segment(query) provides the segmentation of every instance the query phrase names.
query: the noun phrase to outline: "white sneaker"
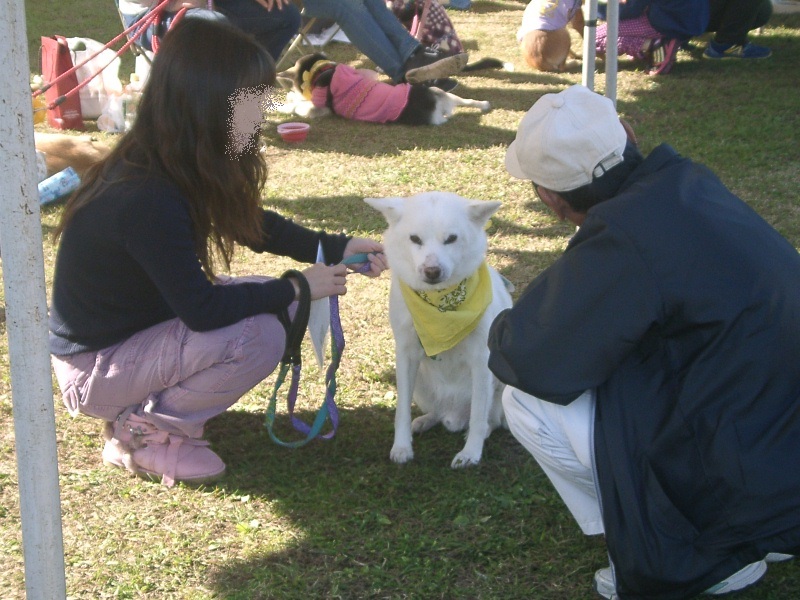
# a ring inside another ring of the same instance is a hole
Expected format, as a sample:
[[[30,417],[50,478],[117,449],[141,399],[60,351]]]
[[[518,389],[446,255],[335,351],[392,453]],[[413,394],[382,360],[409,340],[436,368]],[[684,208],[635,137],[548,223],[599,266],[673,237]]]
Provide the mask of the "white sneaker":
[[[777,553],[768,553],[764,559],[765,563],[771,563],[784,562],[793,559],[794,555],[789,554]]]
[[[709,588],[703,593],[707,595],[721,595],[741,590],[754,584],[763,577],[767,570],[767,563],[763,560],[749,564],[723,581]]]
[[[721,595],[740,590],[756,583],[763,577],[767,569],[765,560],[748,565],[730,577],[706,590],[703,594],[710,595]],[[609,600],[617,600],[615,579],[611,567],[598,570],[595,574],[595,588],[599,595]]]
[[[616,585],[614,575],[611,567],[607,567],[596,571],[595,576],[594,575],[595,588],[599,595],[609,600],[616,600]]]

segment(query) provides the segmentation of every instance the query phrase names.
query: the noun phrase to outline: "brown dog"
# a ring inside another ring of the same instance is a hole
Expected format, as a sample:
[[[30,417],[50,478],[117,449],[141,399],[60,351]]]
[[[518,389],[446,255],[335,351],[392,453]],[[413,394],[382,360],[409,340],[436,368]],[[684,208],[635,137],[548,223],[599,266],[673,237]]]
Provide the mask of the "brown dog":
[[[582,9],[583,0],[531,0],[523,17],[523,24],[518,35],[520,39],[522,55],[530,67],[545,72],[561,72],[565,70],[568,57],[578,58],[571,50],[572,41],[567,26],[571,27],[583,37],[584,19]],[[538,28],[530,29],[538,25],[542,27],[555,27],[551,29]]]
[[[68,167],[72,167],[80,177],[92,165],[106,157],[111,152],[112,148],[89,135],[72,135],[60,133],[54,133],[34,132],[36,149],[46,154],[47,174],[49,176],[61,171]]]

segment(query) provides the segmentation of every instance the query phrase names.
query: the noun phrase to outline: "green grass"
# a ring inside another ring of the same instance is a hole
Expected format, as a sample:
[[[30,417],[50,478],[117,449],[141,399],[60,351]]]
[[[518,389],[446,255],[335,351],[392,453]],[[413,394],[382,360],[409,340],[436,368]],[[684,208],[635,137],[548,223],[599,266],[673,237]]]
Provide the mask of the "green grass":
[[[207,436],[229,467],[225,480],[202,490],[181,486],[168,489],[101,466],[100,424],[89,418],[70,419],[55,396],[67,582],[69,598],[282,599],[592,599],[592,572],[607,563],[603,541],[583,537],[540,469],[506,431],[492,433],[481,466],[457,472],[448,467],[464,438],[437,428],[415,438],[416,460],[402,468],[390,462],[394,404],[393,345],[387,317],[388,276],[375,281],[354,277],[341,305],[347,346],[339,376],[340,431],[335,439],[288,451],[271,443],[263,427],[263,414],[271,389],[271,378],[208,426]],[[516,72],[487,72],[460,78],[459,94],[491,101],[495,110],[484,116],[464,109],[444,127],[412,128],[351,123],[335,118],[313,121],[309,141],[296,147],[282,143],[275,132],[278,114],[265,124],[266,155],[271,169],[264,203],[308,225],[379,236],[385,224],[361,199],[439,189],[504,203],[490,227],[490,261],[520,289],[560,254],[574,228],[556,221],[534,197],[529,185],[509,178],[502,159],[522,115],[540,95],[580,81],[580,73],[542,74],[529,71],[519,58],[514,37],[524,5],[516,2],[479,0],[470,12],[450,14],[473,57],[494,56],[516,63]],[[618,83],[619,112],[634,125],[645,152],[664,140],[707,166],[800,248],[800,179],[798,75],[800,68],[800,15],[777,16],[756,40],[773,48],[774,57],[753,64],[702,61],[700,48],[680,53],[672,75],[650,79],[631,63],[622,60]],[[0,591],[2,598],[24,598],[22,552],[5,323],[0,323]],[[109,40],[121,29],[111,0],[28,1],[27,9],[32,71],[37,71],[39,36],[57,34]],[[746,600],[800,598],[800,568],[795,561],[771,566],[763,584],[738,596]],[[232,272],[278,274],[291,265],[285,260],[239,254]],[[322,398],[322,388],[309,355],[298,407],[309,418]],[[42,211],[46,278],[52,278],[54,248],[47,236],[62,210],[57,206]],[[367,64],[351,47],[333,46],[333,57],[359,65]],[[127,56],[122,72],[125,79],[133,64]],[[289,437],[282,411],[279,432]],[[596,88],[605,87],[601,64]]]

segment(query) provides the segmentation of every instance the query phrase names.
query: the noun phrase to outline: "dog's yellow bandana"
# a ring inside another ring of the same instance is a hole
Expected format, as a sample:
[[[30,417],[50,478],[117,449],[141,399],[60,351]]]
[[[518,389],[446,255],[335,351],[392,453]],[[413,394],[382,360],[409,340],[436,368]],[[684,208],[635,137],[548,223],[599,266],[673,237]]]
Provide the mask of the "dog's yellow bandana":
[[[325,60],[316,61],[310,70],[303,72],[302,77],[301,91],[304,98],[311,101],[314,81],[319,73],[319,72],[328,68],[334,67],[337,65],[333,61]]]
[[[473,275],[448,288],[429,292],[417,291],[400,281],[400,288],[406,304],[411,314],[415,329],[427,356],[434,356],[452,348],[474,330],[492,300],[492,289],[490,273],[485,261]]]

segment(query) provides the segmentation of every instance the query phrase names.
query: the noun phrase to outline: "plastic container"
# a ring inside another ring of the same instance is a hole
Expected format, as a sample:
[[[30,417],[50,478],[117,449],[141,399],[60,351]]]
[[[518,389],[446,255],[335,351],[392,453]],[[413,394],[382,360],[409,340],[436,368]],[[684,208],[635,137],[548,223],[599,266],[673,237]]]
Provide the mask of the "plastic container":
[[[310,128],[310,124],[299,122],[294,122],[290,123],[285,123],[278,125],[277,130],[282,139],[286,142],[291,143],[299,143],[306,140]]]
[[[41,205],[45,205],[56,201],[74,191],[80,183],[80,179],[76,171],[72,167],[68,167],[60,172],[55,174],[38,184],[38,190]]]
[[[124,87],[123,96],[124,131],[129,131],[135,121],[138,104],[143,86],[141,82],[138,74],[134,72],[130,77],[130,83]]]

